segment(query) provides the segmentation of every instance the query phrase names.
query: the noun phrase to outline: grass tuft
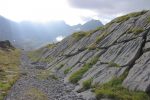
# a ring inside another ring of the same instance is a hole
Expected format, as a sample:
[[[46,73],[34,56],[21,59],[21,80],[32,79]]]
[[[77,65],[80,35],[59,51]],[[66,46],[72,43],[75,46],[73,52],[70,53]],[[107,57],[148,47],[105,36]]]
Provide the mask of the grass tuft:
[[[48,98],[46,94],[43,94],[45,93],[40,90],[36,88],[33,87],[31,88],[28,90],[27,89],[24,95],[27,96],[25,97],[29,99],[27,100],[48,100]]]
[[[89,50],[95,50],[97,47],[96,43],[93,43],[86,48]]]
[[[113,62],[109,62],[108,65],[110,67],[122,67],[118,64]]]
[[[45,80],[49,78],[49,77],[56,80],[59,79],[49,70],[37,70],[36,78],[40,80]]]
[[[130,14],[119,17],[114,20],[116,23],[124,22],[131,18],[132,17],[136,17],[144,14],[148,11],[144,10],[140,12],[138,12],[130,13]]]
[[[73,33],[73,35],[72,35],[76,40],[80,40],[81,39],[87,35],[87,32],[81,31]]]
[[[127,33],[135,33],[133,34],[137,35],[143,32],[145,30],[142,28],[134,28],[128,31],[130,32]]]
[[[97,60],[98,62],[98,57],[94,57],[93,60],[92,58],[90,62],[85,64],[84,66],[83,64],[83,67],[79,69],[79,70],[75,72],[69,77],[69,81],[74,84],[76,84],[88,70],[95,64],[96,64]]]
[[[64,65],[65,64],[60,64],[60,66],[56,69],[59,70],[64,66]]]
[[[71,67],[67,68],[64,72],[64,74],[68,74],[69,72],[72,68],[73,67]]]
[[[150,23],[150,17],[148,17],[147,22]]]
[[[93,79],[91,77],[90,79],[83,81],[82,86],[83,84],[83,89],[86,90],[91,88],[92,83]]]

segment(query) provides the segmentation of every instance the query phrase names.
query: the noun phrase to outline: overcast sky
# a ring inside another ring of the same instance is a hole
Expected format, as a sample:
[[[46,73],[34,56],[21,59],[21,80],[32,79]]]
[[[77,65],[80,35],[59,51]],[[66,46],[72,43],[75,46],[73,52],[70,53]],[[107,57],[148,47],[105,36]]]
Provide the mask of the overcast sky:
[[[108,22],[114,18],[130,12],[143,10],[146,9],[150,9],[150,0],[0,0],[0,15],[4,16],[5,17],[18,22],[26,20],[30,21],[39,22],[47,22],[53,20],[63,20],[67,23],[71,25],[77,24],[79,23],[83,23],[93,18],[101,20],[103,23],[107,23]]]

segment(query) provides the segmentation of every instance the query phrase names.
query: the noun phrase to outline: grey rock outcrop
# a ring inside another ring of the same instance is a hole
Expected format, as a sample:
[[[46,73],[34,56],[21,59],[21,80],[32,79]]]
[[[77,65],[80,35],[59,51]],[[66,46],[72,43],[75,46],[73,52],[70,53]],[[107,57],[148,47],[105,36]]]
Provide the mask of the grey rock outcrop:
[[[148,21],[150,18],[150,11],[146,11],[145,13],[139,14],[134,14],[131,16],[126,20],[122,19],[122,21],[116,21],[119,19],[116,19],[106,25],[98,30],[93,31],[93,33],[89,35],[85,35],[85,36],[78,40],[74,37],[70,36],[66,38],[61,42],[57,44],[56,45],[55,47],[48,50],[43,54],[42,58],[51,57],[54,59],[52,61],[48,63],[47,67],[53,70],[53,71],[62,73],[63,78],[66,83],[69,82],[69,77],[74,73],[78,71],[82,68],[87,64],[91,64],[90,68],[85,72],[83,74],[81,78],[76,85],[75,91],[76,90],[81,89],[83,81],[87,80],[91,78],[93,79],[92,84],[92,85],[97,84],[102,84],[108,82],[114,78],[115,77],[119,77],[125,73],[125,71],[129,71],[128,75],[127,76],[124,80],[122,84],[122,86],[131,90],[139,91],[150,92],[150,22]],[[98,58],[97,62],[93,64],[91,60],[96,57]],[[84,96],[89,94],[90,96],[90,93],[86,91],[87,92],[80,93],[84,95]],[[67,70],[68,69],[68,73],[64,74],[64,71]],[[61,63],[62,64],[64,65],[60,67]]]

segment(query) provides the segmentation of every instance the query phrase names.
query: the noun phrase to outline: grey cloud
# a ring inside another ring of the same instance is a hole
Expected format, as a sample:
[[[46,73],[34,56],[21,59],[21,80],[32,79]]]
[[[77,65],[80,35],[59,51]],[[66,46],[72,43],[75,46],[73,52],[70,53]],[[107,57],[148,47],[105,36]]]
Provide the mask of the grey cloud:
[[[83,9],[87,9],[96,11],[100,13],[107,14],[109,14],[107,15],[111,14],[126,13],[134,11],[144,10],[146,9],[150,9],[150,0],[68,0],[68,1],[70,4],[71,5],[74,7]]]

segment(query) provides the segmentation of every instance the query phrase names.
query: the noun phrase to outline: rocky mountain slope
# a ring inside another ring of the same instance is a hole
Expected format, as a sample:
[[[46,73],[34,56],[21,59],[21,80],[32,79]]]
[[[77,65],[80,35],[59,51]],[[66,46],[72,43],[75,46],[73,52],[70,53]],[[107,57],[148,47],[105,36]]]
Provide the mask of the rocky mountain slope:
[[[95,95],[97,99],[102,100],[106,99],[113,100],[150,100],[149,96],[150,88],[150,44],[150,11],[144,11],[140,12],[137,12],[122,16],[113,20],[109,23],[95,30],[87,32],[77,32],[66,38],[59,43],[44,47],[32,53],[32,58],[34,58],[34,61],[42,62],[46,62],[48,64],[45,67],[56,73],[60,73],[62,78],[66,84],[69,82],[75,85],[74,91],[77,91],[79,95],[81,95],[87,100],[95,100],[93,95]]]

